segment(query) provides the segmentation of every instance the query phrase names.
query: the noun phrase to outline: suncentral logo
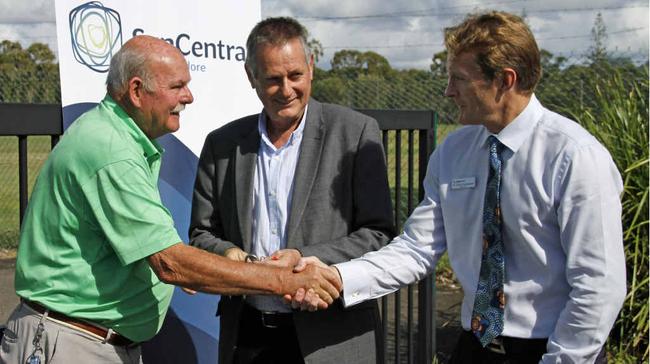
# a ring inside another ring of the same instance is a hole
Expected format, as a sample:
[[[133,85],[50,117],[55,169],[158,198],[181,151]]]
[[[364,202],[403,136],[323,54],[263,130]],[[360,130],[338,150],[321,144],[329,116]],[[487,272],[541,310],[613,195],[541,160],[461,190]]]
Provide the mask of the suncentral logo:
[[[77,62],[86,66],[92,70],[97,72],[104,73],[108,71],[111,57],[122,46],[122,33],[120,16],[118,12],[113,9],[104,6],[101,2],[95,1],[91,1],[74,8],[69,14],[69,22],[73,54]]]

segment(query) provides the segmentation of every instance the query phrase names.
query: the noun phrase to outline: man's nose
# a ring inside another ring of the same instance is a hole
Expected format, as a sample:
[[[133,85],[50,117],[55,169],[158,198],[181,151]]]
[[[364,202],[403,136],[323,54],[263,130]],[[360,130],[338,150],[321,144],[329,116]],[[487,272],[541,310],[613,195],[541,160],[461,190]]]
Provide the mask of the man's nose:
[[[188,86],[185,86],[184,88],[184,92],[181,98],[181,102],[185,104],[191,104],[194,100],[193,94],[192,93]]]
[[[445,89],[444,94],[445,97],[453,97],[454,95],[455,90],[453,88],[451,81],[448,81],[448,83]]]
[[[291,97],[293,93],[293,88],[291,84],[291,82],[288,78],[284,78],[280,86],[280,90],[281,92],[284,97]]]

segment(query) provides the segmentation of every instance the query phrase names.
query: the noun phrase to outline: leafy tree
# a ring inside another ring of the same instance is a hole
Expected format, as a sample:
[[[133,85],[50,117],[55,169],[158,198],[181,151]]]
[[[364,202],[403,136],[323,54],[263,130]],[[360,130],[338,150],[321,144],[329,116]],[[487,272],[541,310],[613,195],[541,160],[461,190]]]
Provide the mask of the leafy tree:
[[[599,11],[594,21],[594,24],[591,31],[591,35],[593,43],[589,51],[588,57],[592,63],[601,63],[605,61],[607,57],[606,42],[608,37],[607,33],[607,29],[601,14]]]
[[[6,40],[0,42],[0,102],[43,103],[60,103],[59,69],[53,53],[46,44],[38,43],[31,44],[27,49],[23,49],[20,43]]]
[[[362,52],[355,50],[347,50],[343,49],[335,53],[331,62],[332,70],[336,73],[342,74],[351,78],[357,78],[361,75],[387,76],[392,70],[391,66],[386,58],[377,53],[372,51]]]
[[[311,50],[311,52],[314,58],[314,63],[318,63],[318,62],[323,55],[323,47],[320,41],[316,39],[312,38],[312,39],[308,41],[307,45]]]
[[[431,72],[436,76],[442,76],[446,77],[446,72],[447,72],[446,68],[447,60],[447,49],[437,53],[433,55],[432,59],[432,63],[430,67]]]

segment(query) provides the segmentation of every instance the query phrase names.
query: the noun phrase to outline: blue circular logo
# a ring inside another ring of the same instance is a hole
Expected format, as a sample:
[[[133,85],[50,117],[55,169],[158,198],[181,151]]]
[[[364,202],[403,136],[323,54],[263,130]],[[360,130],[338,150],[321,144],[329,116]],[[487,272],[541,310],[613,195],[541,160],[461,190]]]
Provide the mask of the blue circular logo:
[[[69,22],[71,37],[72,48],[75,59],[80,63],[97,72],[103,73],[108,71],[111,57],[122,46],[122,33],[120,17],[119,13],[113,9],[103,6],[103,4],[97,1],[92,1],[74,8],[69,15]]]

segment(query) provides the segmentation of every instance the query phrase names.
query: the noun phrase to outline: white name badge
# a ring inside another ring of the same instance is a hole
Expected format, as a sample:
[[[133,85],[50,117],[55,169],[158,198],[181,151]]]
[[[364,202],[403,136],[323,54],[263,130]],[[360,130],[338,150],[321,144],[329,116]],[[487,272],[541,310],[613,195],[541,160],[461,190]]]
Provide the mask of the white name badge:
[[[463,178],[453,179],[451,185],[451,190],[460,189],[474,188],[476,185],[476,177],[466,177],[468,178]]]

